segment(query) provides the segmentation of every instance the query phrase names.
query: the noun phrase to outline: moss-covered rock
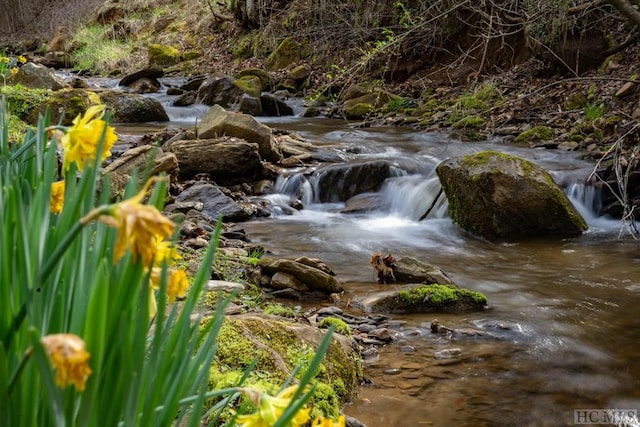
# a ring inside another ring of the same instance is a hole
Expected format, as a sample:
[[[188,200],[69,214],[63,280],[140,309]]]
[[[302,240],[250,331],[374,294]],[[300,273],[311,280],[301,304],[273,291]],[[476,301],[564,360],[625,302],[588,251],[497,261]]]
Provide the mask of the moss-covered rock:
[[[532,128],[522,132],[515,138],[514,142],[519,143],[527,143],[541,141],[546,141],[550,140],[553,135],[553,132],[551,128],[547,126],[534,126]]]
[[[68,127],[76,117],[84,113],[88,107],[101,103],[101,100],[97,93],[81,89],[65,89],[53,92],[42,99],[40,104],[34,106],[27,114],[26,119],[29,123],[36,123],[38,116],[45,113],[48,109],[51,119],[51,123],[60,123]]]
[[[364,118],[374,112],[376,107],[369,103],[359,102],[344,108],[343,111],[344,116],[348,119],[356,120]]]
[[[274,89],[275,85],[275,79],[271,73],[265,70],[258,68],[246,68],[237,73],[236,78],[242,78],[248,76],[254,76],[259,78],[261,84],[262,90],[266,90],[270,91]]]
[[[247,75],[239,78],[233,81],[233,84],[244,92],[251,96],[255,98],[259,98],[262,91],[262,86],[260,78],[256,76]]]
[[[300,54],[298,44],[290,37],[288,37],[283,40],[273,52],[269,55],[265,61],[265,65],[268,69],[273,71],[285,68],[297,60]]]
[[[486,120],[479,116],[472,115],[470,116],[464,117],[452,124],[453,129],[484,129],[486,126]]]
[[[463,228],[477,235],[490,240],[505,240],[529,237],[552,236],[577,236],[588,228],[585,221],[550,175],[543,169],[530,161],[508,154],[492,151],[485,151],[476,154],[444,160],[436,169],[449,204],[449,214],[453,220]]]
[[[460,313],[483,310],[487,304],[487,297],[481,293],[458,287],[452,284],[411,284],[400,286],[391,285],[392,289],[388,291],[373,293],[351,302],[370,312],[395,313]]]
[[[236,385],[245,370],[257,359],[256,364],[245,384],[273,394],[278,391],[279,387],[289,378],[295,367],[300,367],[296,377],[301,377],[310,363],[318,346],[324,337],[325,332],[317,328],[287,320],[258,315],[240,315],[227,318],[220,330],[215,364],[210,372],[210,389],[218,389]],[[337,416],[340,406],[350,399],[357,384],[362,375],[362,369],[359,355],[353,348],[351,339],[336,333],[333,338],[323,362],[314,379],[317,389],[309,404],[313,408],[312,416]]]
[[[180,51],[174,47],[165,45],[157,44],[153,44],[148,47],[149,67],[168,67],[176,64],[181,61]]]
[[[349,327],[346,322],[341,319],[334,317],[326,317],[319,322],[318,327],[321,328],[328,328],[335,325],[335,331],[340,334],[350,337],[352,335]]]

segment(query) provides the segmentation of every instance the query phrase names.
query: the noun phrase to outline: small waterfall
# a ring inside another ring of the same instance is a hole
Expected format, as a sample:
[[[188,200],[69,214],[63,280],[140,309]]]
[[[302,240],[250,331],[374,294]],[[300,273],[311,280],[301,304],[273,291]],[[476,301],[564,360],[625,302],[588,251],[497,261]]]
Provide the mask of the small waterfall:
[[[410,175],[388,179],[380,191],[383,203],[391,213],[397,215],[415,220],[420,220],[425,213],[430,209],[432,209],[427,218],[442,218],[446,216],[447,212],[447,204],[446,197],[440,193],[441,187],[437,176],[427,177],[420,175]]]
[[[599,213],[602,208],[602,199],[601,190],[595,186],[582,182],[575,182],[567,186],[565,190],[567,195],[576,208],[589,223],[599,217]]]

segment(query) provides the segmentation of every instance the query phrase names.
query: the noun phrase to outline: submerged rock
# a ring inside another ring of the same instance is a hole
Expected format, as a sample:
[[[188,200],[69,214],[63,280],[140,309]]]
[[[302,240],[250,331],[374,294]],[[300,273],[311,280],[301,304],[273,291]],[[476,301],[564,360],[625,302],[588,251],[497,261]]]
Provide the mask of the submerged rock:
[[[439,164],[436,170],[449,203],[449,214],[455,223],[478,236],[491,240],[515,239],[529,237],[552,236],[578,236],[588,228],[585,221],[550,175],[544,169],[529,161],[515,156],[493,151],[486,151],[475,154],[446,160]]]

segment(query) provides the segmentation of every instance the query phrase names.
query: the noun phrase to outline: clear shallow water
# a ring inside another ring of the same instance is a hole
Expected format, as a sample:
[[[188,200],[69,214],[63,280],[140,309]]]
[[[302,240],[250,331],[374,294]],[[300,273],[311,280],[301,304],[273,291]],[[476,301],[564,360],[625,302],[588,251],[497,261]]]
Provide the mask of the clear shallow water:
[[[294,131],[317,145],[346,144],[360,149],[353,160],[384,158],[423,165],[420,173],[391,179],[379,195],[384,208],[371,214],[344,215],[339,212],[343,204],[315,204],[312,192],[303,197],[306,208],[295,215],[281,215],[240,224],[255,243],[261,243],[272,252],[268,256],[286,257],[309,256],[320,258],[332,267],[351,298],[384,288],[376,283],[368,261],[373,252],[391,253],[396,257],[411,256],[440,267],[459,285],[486,293],[490,306],[485,312],[460,315],[397,315],[402,335],[398,342],[382,348],[378,359],[365,365],[365,375],[373,384],[358,388],[356,398],[344,411],[371,426],[549,426],[572,425],[575,408],[640,408],[640,256],[639,243],[627,237],[619,238],[620,224],[616,221],[594,217],[590,209],[595,197],[578,184],[571,189],[572,199],[586,219],[591,229],[579,238],[496,244],[478,240],[458,228],[446,215],[446,205],[441,203],[425,221],[416,220],[437,194],[432,168],[445,158],[490,148],[507,151],[531,160],[546,168],[567,189],[587,176],[594,165],[580,160],[572,153],[519,148],[487,143],[459,143],[442,134],[430,134],[402,129],[356,129],[339,120],[288,118],[263,119],[268,126]],[[435,317],[449,327],[475,327],[488,333],[486,337],[449,340],[429,333],[429,322]],[[154,128],[191,126],[207,109],[200,106],[177,113],[170,110],[173,123],[150,125]],[[462,357],[451,359],[435,359],[434,352],[449,348],[460,348]],[[270,196],[272,203],[281,203],[294,195],[282,194]],[[403,346],[412,346],[415,352],[400,351]]]

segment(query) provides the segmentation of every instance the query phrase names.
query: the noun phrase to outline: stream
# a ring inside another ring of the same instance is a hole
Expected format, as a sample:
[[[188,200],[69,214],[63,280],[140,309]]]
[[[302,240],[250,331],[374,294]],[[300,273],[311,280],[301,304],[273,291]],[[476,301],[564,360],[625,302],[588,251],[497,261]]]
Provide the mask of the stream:
[[[305,140],[320,145],[343,144],[352,148],[353,161],[382,158],[413,165],[413,171],[389,179],[377,195],[381,208],[371,213],[342,214],[343,203],[318,203],[312,183],[295,176],[279,177],[275,193],[265,199],[274,207],[298,196],[306,208],[292,215],[274,208],[274,215],[240,224],[252,241],[265,246],[273,257],[313,256],[329,264],[347,292],[340,302],[347,313],[363,314],[346,302],[385,287],[376,283],[368,258],[376,251],[398,257],[411,256],[442,268],[457,285],[485,293],[490,305],[484,312],[467,314],[428,314],[392,315],[394,327],[401,334],[397,341],[379,349],[379,356],[364,365],[364,374],[371,383],[358,387],[355,399],[343,409],[370,427],[391,426],[573,426],[575,409],[640,409],[640,336],[638,308],[640,304],[640,264],[639,243],[620,231],[620,221],[593,216],[598,197],[579,184],[593,169],[593,164],[579,159],[577,153],[515,147],[496,143],[462,143],[440,133],[426,133],[404,128],[357,128],[338,120],[293,117],[258,119],[273,128],[295,132]],[[527,158],[546,168],[565,189],[587,221],[590,229],[579,238],[543,239],[514,243],[490,243],[470,236],[450,221],[446,213],[446,203],[442,200],[424,221],[419,220],[440,189],[433,169],[444,158],[492,148]],[[168,126],[189,127],[207,110],[207,106],[171,107],[166,95],[153,95],[163,102],[172,121]],[[472,327],[487,332],[484,336],[453,338],[432,334],[428,325],[436,316],[443,325],[454,328]],[[167,123],[117,127],[119,132],[134,134],[167,128]],[[435,358],[435,352],[453,348],[461,350],[457,358]]]

